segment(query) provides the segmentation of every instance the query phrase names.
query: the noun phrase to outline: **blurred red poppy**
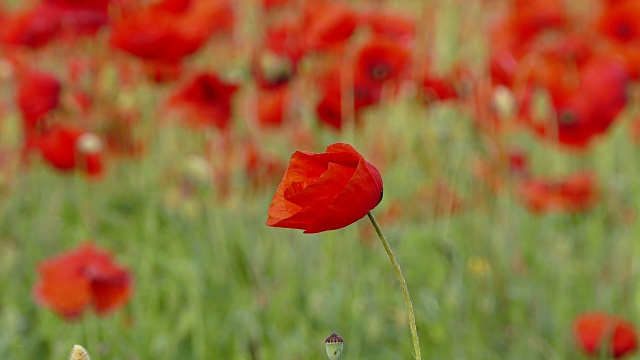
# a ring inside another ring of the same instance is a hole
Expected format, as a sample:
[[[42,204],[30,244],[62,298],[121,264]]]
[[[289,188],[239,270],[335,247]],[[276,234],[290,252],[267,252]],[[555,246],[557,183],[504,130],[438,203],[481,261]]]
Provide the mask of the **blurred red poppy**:
[[[103,165],[102,142],[95,134],[79,128],[71,126],[55,125],[52,128],[36,137],[36,145],[45,160],[51,165],[59,170],[67,172],[74,170],[78,170],[83,172],[92,177],[98,177],[103,174]]]
[[[93,35],[102,27],[108,25],[109,21],[108,12],[108,1],[82,1],[60,0],[45,0],[32,9],[8,16],[0,27],[0,40],[8,44],[25,46],[33,48],[38,48],[47,44],[52,40],[63,35]]]
[[[257,93],[257,117],[260,124],[264,126],[280,126],[285,119],[285,115],[291,101],[290,89],[285,87],[269,90],[264,90]]]
[[[531,44],[529,51],[536,52],[549,59],[562,62],[571,66],[582,66],[590,59],[595,56],[594,52],[593,39],[587,34],[579,32],[568,32],[557,33],[556,36],[549,38],[542,38],[538,41]]]
[[[371,40],[360,49],[356,56],[355,64],[356,78],[361,78],[376,84],[380,84],[389,81],[396,81],[401,79],[408,72],[411,58],[409,51],[392,41],[384,38],[376,38]]]
[[[86,1],[70,0],[45,0],[39,6],[39,8],[57,17],[59,20],[62,32],[74,35],[93,35],[101,28],[109,24],[109,18],[108,9],[110,0],[90,0]]]
[[[367,107],[380,101],[382,93],[382,84],[367,80],[361,72],[354,72],[352,66],[340,63],[326,74],[318,80],[322,93],[320,102],[315,106],[319,121],[336,129],[340,130],[345,120],[352,118],[357,124],[359,120],[361,111]],[[352,114],[346,113],[342,110],[352,110]],[[344,89],[351,90],[351,93],[345,94]],[[348,105],[345,109],[344,105]]]
[[[322,0],[306,1],[304,12],[304,27],[303,32],[307,51],[322,51],[343,44],[353,33],[358,23],[358,17],[355,11],[340,3]]]
[[[17,91],[17,104],[23,116],[24,124],[24,130],[26,137],[35,134],[40,119],[50,111],[56,108],[60,102],[61,83],[55,76],[49,73],[38,71],[25,71],[21,76]]]
[[[245,175],[247,179],[254,188],[258,189],[266,185],[278,182],[281,173],[286,170],[285,164],[283,163],[277,158],[264,152],[253,144],[248,144],[245,148]]]
[[[520,65],[518,60],[512,52],[505,50],[501,51],[497,51],[490,56],[489,61],[489,69],[492,80],[494,84],[498,84],[512,86]]]
[[[60,29],[60,19],[53,14],[35,8],[29,10],[7,16],[3,19],[3,23],[0,26],[0,41],[7,44],[25,46],[33,48],[38,48],[45,45],[55,38]]]
[[[538,51],[537,40],[548,41],[549,38],[553,39],[557,37],[556,32],[565,28],[567,24],[567,15],[562,0],[530,0],[526,1],[515,1],[510,8],[508,13],[503,16],[498,17],[498,21],[492,25],[490,36],[491,53],[489,62],[493,83],[512,86],[516,75],[519,70],[526,67],[521,67],[521,62],[530,54]],[[555,31],[552,36],[543,36],[551,31]]]
[[[51,309],[69,321],[79,317],[87,308],[92,308],[100,315],[104,315],[121,308],[128,302],[133,292],[131,274],[126,268],[116,263],[109,252],[96,247],[91,242],[87,242],[74,249],[41,262],[38,266],[39,280],[34,286],[33,293],[36,301],[40,304]]]
[[[262,5],[265,10],[271,10],[278,7],[282,7],[287,5],[292,1],[290,0],[262,0]]]
[[[378,10],[363,14],[360,17],[362,23],[368,25],[376,36],[383,37],[395,42],[403,46],[408,46],[413,43],[416,35],[416,24],[414,19],[408,16],[402,14],[392,13],[388,11],[382,11]]]
[[[170,98],[168,102],[168,106],[186,111],[186,116],[183,118],[186,124],[196,127],[210,127],[214,126],[222,130],[226,129],[229,125],[231,119],[232,103],[232,98],[238,89],[238,85],[225,82],[216,75],[209,73],[202,73],[197,75],[183,87],[177,90]]]
[[[627,0],[623,1],[619,1],[604,8],[599,19],[598,26],[598,30],[603,34],[613,40],[623,43],[630,43],[640,41],[640,25],[637,20],[640,15],[640,3],[634,0]]]
[[[174,63],[181,61],[184,57],[197,51],[214,32],[228,30],[233,24],[233,13],[230,2],[225,0],[205,1],[200,0],[178,5],[161,3],[157,6],[151,6],[127,15],[121,20],[114,24],[110,40],[111,46],[121,49],[139,58]]]
[[[315,233],[342,228],[360,219],[379,204],[382,198],[383,188],[382,178],[376,167],[369,163],[349,144],[337,143],[328,146],[325,153],[315,153],[296,151],[292,156],[287,171],[278,187],[268,211],[267,226],[301,229],[306,233]]]
[[[195,0],[161,0],[156,2],[151,3],[147,9],[154,11],[162,11],[174,13],[179,14],[186,12]]]
[[[573,326],[574,335],[578,345],[585,354],[592,356],[598,357],[604,354],[618,358],[635,353],[638,347],[636,330],[633,324],[620,317],[601,312],[592,312],[582,314],[575,319]]]
[[[423,101],[427,104],[436,101],[443,101],[457,98],[458,94],[453,82],[449,79],[428,74],[422,78],[422,89],[421,87]]]
[[[640,26],[637,20],[640,15],[640,3],[634,0],[622,0],[620,1],[608,1],[608,5],[604,7],[598,22],[598,29],[600,33],[607,37],[609,41],[608,46],[604,51],[624,60],[626,66],[632,77],[637,80],[640,76]]]
[[[561,78],[548,78],[548,88],[552,103],[557,115],[555,121],[544,123],[537,123],[528,118],[530,110],[529,100],[525,99],[521,108],[521,114],[529,126],[539,135],[548,139],[556,141],[560,144],[575,149],[586,149],[595,138],[607,131],[627,103],[627,88],[630,78],[623,64],[616,60],[605,58],[592,58],[579,69],[577,86],[563,83]]]
[[[567,17],[565,7],[562,0],[529,0],[525,1],[517,1],[509,19],[515,30],[520,42],[528,41],[542,31],[549,29],[556,29],[561,28],[566,25]]]
[[[553,180],[541,178],[529,178],[521,182],[518,186],[518,194],[520,199],[528,209],[535,213],[554,212],[565,212],[574,213],[589,210],[596,204],[599,198],[598,184],[597,179],[593,173],[585,171],[571,174],[560,180]]]
[[[345,122],[349,118],[343,111],[343,103],[342,90],[339,83],[335,83],[324,90],[324,94],[321,100],[316,107],[316,111],[319,119],[323,124],[328,125],[335,129],[340,130]],[[357,123],[359,122],[361,111],[367,107],[376,103],[380,100],[380,89],[378,88],[372,90],[366,87],[359,86],[353,89],[353,120]]]
[[[286,60],[290,61],[292,66],[292,70],[295,70],[296,66],[306,51],[304,41],[303,26],[298,22],[281,22],[266,29],[263,44],[264,48],[259,49],[257,52],[259,58],[261,53],[266,51],[271,53],[271,56],[275,56],[279,61]]]

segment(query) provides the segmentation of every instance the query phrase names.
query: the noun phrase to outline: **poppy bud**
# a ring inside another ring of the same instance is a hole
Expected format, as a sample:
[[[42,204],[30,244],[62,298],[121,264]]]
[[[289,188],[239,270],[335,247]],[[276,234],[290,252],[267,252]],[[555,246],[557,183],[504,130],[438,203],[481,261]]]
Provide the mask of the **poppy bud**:
[[[77,139],[76,146],[77,150],[82,154],[92,154],[99,153],[102,149],[102,142],[98,136],[90,132],[86,132]]]
[[[344,342],[342,338],[334,332],[325,340],[326,349],[329,360],[341,360],[342,356],[343,346]]]
[[[270,51],[266,51],[259,55],[257,61],[256,76],[260,86],[264,88],[273,87],[286,83],[291,77],[294,71],[294,67],[291,61],[287,57],[279,55]]]
[[[512,117],[515,113],[516,109],[516,101],[515,97],[512,92],[508,87],[501,85],[497,85],[493,93],[493,102],[497,113],[500,118],[504,119],[508,119]]]
[[[71,353],[69,357],[69,360],[91,360],[90,356],[88,352],[85,348],[80,345],[74,345],[74,346]]]
[[[211,168],[209,163],[206,158],[196,155],[190,155],[184,160],[183,169],[182,169],[185,180],[193,184],[204,185],[209,184],[212,176],[211,172]]]

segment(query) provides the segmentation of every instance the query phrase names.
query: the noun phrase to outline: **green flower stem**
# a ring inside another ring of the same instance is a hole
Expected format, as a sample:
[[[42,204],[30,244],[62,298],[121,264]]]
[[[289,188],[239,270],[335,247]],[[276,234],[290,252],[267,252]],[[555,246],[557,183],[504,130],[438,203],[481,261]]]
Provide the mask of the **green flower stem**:
[[[422,359],[418,335],[413,307],[406,282],[399,265],[377,221],[371,212],[368,212],[367,214],[373,225],[384,247],[388,257],[391,262],[399,282],[401,286],[402,292],[407,309],[414,348],[414,353],[415,359],[420,360]]]

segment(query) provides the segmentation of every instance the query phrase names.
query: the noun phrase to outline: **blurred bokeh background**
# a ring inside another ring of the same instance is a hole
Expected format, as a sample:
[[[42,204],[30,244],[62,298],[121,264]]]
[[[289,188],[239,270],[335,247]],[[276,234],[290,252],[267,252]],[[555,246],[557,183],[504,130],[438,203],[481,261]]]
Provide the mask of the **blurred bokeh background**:
[[[386,1],[306,0],[2,0],[0,10],[0,359],[64,359],[73,344],[82,343],[95,359],[325,359],[324,339],[334,331],[345,339],[344,359],[411,359],[412,347],[401,288],[367,218],[343,229],[310,235],[264,225],[270,201],[294,150],[320,152],[334,142],[350,143],[383,173],[384,199],[374,211],[403,269],[413,300],[424,359],[582,359],[592,353],[608,358],[608,347],[585,350],[573,322],[581,313],[606,312],[635,324],[639,319],[639,151],[640,1],[634,0],[423,0]],[[109,311],[100,311],[96,280],[114,287],[113,273],[127,273],[126,296],[109,298]],[[74,260],[50,261],[90,242],[118,265],[105,265],[103,256],[87,256],[78,268]],[[606,342],[601,328],[593,336]],[[41,294],[56,293],[55,302]]]

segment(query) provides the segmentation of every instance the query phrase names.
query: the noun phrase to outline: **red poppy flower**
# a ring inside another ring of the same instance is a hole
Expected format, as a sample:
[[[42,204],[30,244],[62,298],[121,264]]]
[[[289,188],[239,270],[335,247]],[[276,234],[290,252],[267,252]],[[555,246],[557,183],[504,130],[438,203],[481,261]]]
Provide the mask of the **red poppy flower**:
[[[207,127],[214,126],[222,130],[227,128],[231,119],[232,103],[232,99],[239,85],[228,83],[223,81],[216,75],[208,73],[202,73],[193,78],[190,82],[173,94],[169,100],[168,105],[174,107],[186,110],[187,115],[184,119],[187,124],[198,127]]]
[[[622,318],[602,312],[593,312],[591,313],[585,313],[577,317],[573,325],[574,335],[579,347],[588,355],[599,357],[603,352],[615,358],[620,358],[636,352],[638,346],[636,330],[634,325]]]
[[[296,65],[300,60],[307,49],[305,48],[304,39],[303,28],[301,24],[297,22],[283,22],[265,29],[264,48],[259,51],[267,50],[271,52],[280,59],[289,59],[292,63],[292,68],[295,69]]]
[[[340,130],[348,117],[343,114],[342,95],[342,91],[339,82],[330,86],[324,90],[324,94],[320,102],[317,104],[316,109],[319,121],[335,129]],[[371,89],[367,87],[359,86],[353,89],[353,114],[355,122],[359,122],[361,111],[367,107],[376,103],[380,100],[380,96],[381,92],[379,88]]]
[[[562,83],[560,79],[553,80],[552,78],[547,79],[552,103],[556,111],[556,121],[545,124],[536,123],[532,120],[527,118],[530,106],[528,98],[523,101],[521,112],[525,121],[537,134],[548,139],[555,140],[562,145],[576,149],[586,149],[596,136],[605,133],[625,106],[627,101],[626,88],[629,82],[629,75],[623,64],[615,60],[603,58],[592,58],[579,69],[578,79],[578,86],[573,86]]]
[[[69,320],[79,317],[87,308],[92,308],[100,315],[107,314],[124,306],[130,298],[133,290],[131,276],[128,270],[122,266],[114,262],[110,253],[96,247],[88,242],[77,248],[41,262],[38,266],[39,280],[34,286],[34,296],[36,301],[46,307],[51,309],[61,316]]]
[[[3,23],[0,27],[0,41],[7,44],[25,46],[33,48],[38,48],[45,45],[54,39],[60,29],[60,21],[58,17],[48,12],[40,10],[38,7],[30,10],[8,16],[3,19]]]
[[[322,96],[320,102],[316,105],[316,110],[318,117],[321,122],[338,130],[342,128],[344,120],[350,118],[345,114],[343,114],[343,102],[345,99],[352,100],[353,119],[358,123],[360,114],[363,109],[380,101],[382,93],[382,84],[373,82],[365,79],[361,73],[357,72],[353,74],[354,78],[348,78],[348,71],[353,71],[350,65],[339,64],[339,66],[333,69],[326,74],[318,81],[322,90]],[[350,88],[352,92],[347,97],[343,97],[343,81],[352,81]]]
[[[637,44],[625,44],[612,42],[605,45],[605,52],[616,58],[620,59],[624,64],[631,78],[635,80],[640,79],[640,46]]]
[[[108,1],[84,1],[48,0],[41,3],[32,9],[12,16],[5,20],[0,28],[0,39],[8,44],[25,46],[35,48],[42,47],[63,33],[75,35],[94,35],[99,28],[108,25]]]
[[[262,5],[265,10],[271,10],[275,8],[280,7],[287,5],[292,1],[290,0],[262,0]]]
[[[191,1],[183,8],[176,5],[149,7],[128,15],[114,25],[110,40],[111,46],[121,49],[133,55],[143,59],[171,62],[177,62],[198,50],[213,33],[228,29],[233,23],[233,13],[229,1],[220,0],[218,1]]]
[[[412,44],[416,34],[416,24],[414,19],[404,15],[400,14],[389,13],[388,11],[372,11],[372,12],[361,15],[361,21],[365,24],[369,26],[375,35],[389,39],[404,46]]]
[[[245,148],[245,167],[244,167],[246,178],[254,188],[258,189],[265,185],[277,182],[280,176],[285,169],[285,165],[277,158],[263,152],[253,144],[248,144]]]
[[[559,180],[555,180],[540,178],[530,178],[521,182],[518,187],[518,194],[521,200],[528,209],[535,213],[552,212],[556,211],[574,213],[588,210],[596,204],[599,198],[599,193],[597,179],[591,172],[578,172]]]
[[[183,13],[187,11],[194,1],[192,0],[163,0],[150,4],[149,9],[153,11],[164,11],[179,14]]]
[[[169,13],[163,13],[157,14],[148,12],[128,17],[114,25],[110,41],[111,46],[121,49],[139,58],[153,60],[160,60],[170,62],[176,62],[198,50],[207,38],[206,34],[188,34],[180,27],[176,16]]]
[[[342,44],[348,39],[354,31],[358,22],[358,17],[355,11],[344,5],[334,2],[321,0],[317,1],[308,1],[304,10],[304,28],[303,32],[307,49],[313,51],[321,51]]]
[[[607,37],[621,43],[631,43],[640,40],[640,25],[637,20],[640,15],[640,2],[627,0],[625,1],[620,1],[604,8],[598,23],[598,30]]]
[[[36,145],[45,160],[51,165],[61,171],[71,171],[75,169],[82,171],[91,176],[96,177],[103,173],[102,151],[100,139],[94,134],[82,129],[70,126],[65,126],[57,125],[48,131],[36,137]]]
[[[301,229],[306,233],[314,233],[342,228],[360,219],[379,204],[382,198],[383,186],[381,175],[375,166],[369,163],[349,144],[337,143],[327,147],[325,154],[296,151],[291,157],[288,169],[278,187],[268,211],[267,226]]]
[[[183,72],[183,63],[179,61],[145,60],[143,66],[146,77],[157,84],[169,83],[179,80]]]
[[[93,35],[101,28],[109,24],[109,18],[108,11],[109,1],[81,1],[59,0],[47,0],[39,5],[39,9],[48,13],[58,18],[61,26],[61,31],[77,35]]]
[[[519,62],[512,52],[504,50],[502,51],[497,51],[489,57],[489,69],[492,80],[494,84],[499,84],[508,86],[512,85],[516,76],[519,66]]]
[[[361,76],[361,78],[376,83],[383,83],[387,81],[399,80],[409,70],[410,60],[410,53],[404,48],[389,40],[382,38],[373,39],[362,47],[356,56],[355,65],[356,77]]]
[[[491,36],[491,45],[493,54],[505,52],[510,52],[520,59],[531,42],[538,38],[548,30],[556,30],[561,29],[567,24],[567,17],[562,0],[529,0],[527,1],[518,1],[511,7],[510,12],[503,16],[499,17],[497,22],[492,25]]]
[[[520,42],[524,42],[539,34],[542,31],[549,29],[556,29],[561,28],[566,24],[567,18],[566,11],[562,0],[537,0],[533,1],[529,0],[527,1],[518,1],[515,5],[514,10],[509,19],[515,30]]]
[[[17,94],[17,103],[22,113],[25,126],[25,134],[29,136],[35,133],[39,119],[49,112],[57,107],[59,103],[61,90],[61,82],[53,75],[45,72],[35,71],[29,71],[24,73],[19,82]]]
[[[458,94],[452,81],[443,77],[439,77],[427,74],[424,77],[422,81],[422,97],[425,103],[430,103],[433,101],[441,101],[458,98]]]
[[[520,67],[520,61],[526,59],[528,55],[539,50],[538,41],[545,41],[556,38],[557,34],[554,31],[553,36],[543,36],[550,30],[561,30],[567,24],[567,17],[562,0],[531,0],[527,1],[517,1],[506,16],[499,17],[499,21],[492,25],[490,37],[491,54],[489,62],[493,83],[511,86]]]
[[[257,117],[260,124],[264,126],[279,126],[283,123],[291,98],[290,89],[286,87],[276,89],[260,91],[257,96]]]
[[[530,45],[530,52],[536,52],[549,59],[562,62],[571,66],[581,66],[594,56],[594,49],[592,38],[586,34],[578,32],[565,32],[563,33],[558,33],[555,37],[549,38],[542,37],[540,40],[535,42]]]

